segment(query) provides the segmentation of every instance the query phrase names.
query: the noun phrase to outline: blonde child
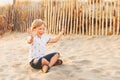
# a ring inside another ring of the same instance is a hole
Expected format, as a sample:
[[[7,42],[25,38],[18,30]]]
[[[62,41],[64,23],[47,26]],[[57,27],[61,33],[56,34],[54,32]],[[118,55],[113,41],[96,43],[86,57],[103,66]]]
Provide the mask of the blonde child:
[[[30,59],[30,63],[31,67],[35,68],[36,69],[43,69],[41,70],[45,73],[48,72],[51,67],[58,64],[58,65],[62,64],[62,60],[60,59],[59,58],[60,54],[57,52],[51,53],[46,55],[46,44],[51,43],[56,43],[59,39],[60,41],[60,39],[64,32],[64,30],[61,31],[58,35],[53,38],[51,38],[43,33],[45,33],[46,26],[45,22],[40,19],[35,19],[32,24],[31,27],[32,28],[28,30],[29,35],[28,39],[27,43],[28,42],[29,45],[30,43],[30,56],[29,54]]]

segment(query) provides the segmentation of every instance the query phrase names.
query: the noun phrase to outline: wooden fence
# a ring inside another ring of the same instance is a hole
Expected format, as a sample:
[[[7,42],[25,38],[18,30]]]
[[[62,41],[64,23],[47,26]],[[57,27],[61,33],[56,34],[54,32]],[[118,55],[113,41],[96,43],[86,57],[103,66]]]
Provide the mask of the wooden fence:
[[[120,0],[108,1],[105,2],[104,0],[88,0],[87,2],[79,0],[42,0],[38,2],[32,2],[28,1],[22,2],[16,2],[16,4],[12,6],[12,11],[11,8],[7,14],[13,18],[8,20],[13,20],[14,26],[14,30],[25,32],[26,31],[28,27],[30,27],[33,20],[37,18],[40,18],[47,22],[47,32],[49,33],[56,34],[61,30],[59,29],[65,28],[66,30],[66,34],[70,34],[89,35],[119,35],[120,33]],[[10,12],[12,14],[9,14]]]

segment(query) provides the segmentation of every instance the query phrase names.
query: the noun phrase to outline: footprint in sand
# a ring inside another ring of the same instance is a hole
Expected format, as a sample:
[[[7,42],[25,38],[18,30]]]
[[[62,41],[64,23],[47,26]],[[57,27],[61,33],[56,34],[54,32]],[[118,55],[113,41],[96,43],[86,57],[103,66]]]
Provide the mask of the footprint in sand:
[[[120,71],[115,71],[117,72],[115,73],[120,75]]]
[[[1,73],[5,72],[3,71],[8,68],[8,65],[1,65],[0,69],[0,73]]]
[[[120,77],[120,70],[118,70],[116,71],[115,72],[116,77]]]
[[[103,72],[103,69],[99,68],[97,69],[91,69],[92,72],[99,73]]]
[[[82,65],[88,65],[92,63],[90,60],[82,60],[78,62]]]
[[[69,56],[71,57],[67,57],[72,60],[72,59],[76,59],[76,56]]]
[[[78,78],[78,80],[88,80],[83,78],[82,78]]]
[[[8,68],[8,65],[1,65],[3,69],[4,68]]]
[[[0,78],[4,78],[8,76],[8,74],[6,73],[2,73],[1,75],[0,73]],[[1,80],[6,80],[4,79],[0,79]]]
[[[3,72],[4,71],[1,67],[0,70],[0,72]]]
[[[20,63],[15,63],[11,66],[14,67],[18,67],[22,64]]]
[[[82,72],[82,71],[81,67],[76,64],[77,65],[73,65],[73,69],[74,67],[77,71]]]

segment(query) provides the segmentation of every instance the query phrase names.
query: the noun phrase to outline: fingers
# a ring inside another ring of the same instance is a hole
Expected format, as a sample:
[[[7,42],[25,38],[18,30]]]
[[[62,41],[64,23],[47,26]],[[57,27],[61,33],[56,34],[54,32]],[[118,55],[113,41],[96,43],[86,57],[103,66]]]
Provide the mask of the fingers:
[[[30,28],[27,28],[27,33],[30,34],[32,33],[30,32],[32,32]]]

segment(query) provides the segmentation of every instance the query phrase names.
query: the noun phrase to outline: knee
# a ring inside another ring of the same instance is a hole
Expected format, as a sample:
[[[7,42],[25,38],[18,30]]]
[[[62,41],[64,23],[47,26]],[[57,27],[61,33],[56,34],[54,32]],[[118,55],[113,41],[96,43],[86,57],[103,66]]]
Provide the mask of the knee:
[[[50,63],[44,58],[42,58],[42,65],[45,65]]]
[[[42,62],[46,62],[46,59],[44,58],[42,58]]]

